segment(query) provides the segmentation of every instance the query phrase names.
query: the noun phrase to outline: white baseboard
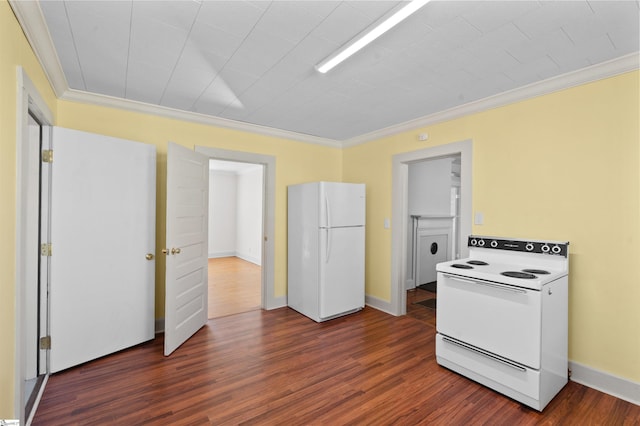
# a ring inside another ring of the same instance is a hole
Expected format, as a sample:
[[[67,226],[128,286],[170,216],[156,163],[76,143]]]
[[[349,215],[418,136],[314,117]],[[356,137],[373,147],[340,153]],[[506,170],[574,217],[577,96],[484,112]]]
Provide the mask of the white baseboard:
[[[208,253],[208,258],[211,259],[216,258],[233,257],[237,257],[243,260],[250,262],[259,266],[261,266],[261,259],[257,258],[254,256],[233,251],[229,251],[225,252],[212,252]]]
[[[287,297],[285,296],[281,296],[279,297],[274,297],[269,300],[267,300],[267,305],[263,308],[266,310],[271,310],[280,308],[288,306],[287,301]]]
[[[165,321],[165,319],[163,318],[156,318],[155,321],[155,334],[159,334],[164,333]]]
[[[588,366],[570,360],[569,365],[571,372],[570,379],[573,381],[635,404],[640,406],[640,384]]]
[[[209,252],[208,254],[208,258],[217,258],[230,257],[234,257],[236,256],[236,252],[234,251],[228,251],[224,252]]]
[[[260,266],[261,266],[261,260],[257,258],[254,256],[238,253],[237,252],[235,256],[241,259],[257,265]]]
[[[395,316],[392,306],[390,302],[379,299],[373,296],[365,295],[365,303],[366,305]]]

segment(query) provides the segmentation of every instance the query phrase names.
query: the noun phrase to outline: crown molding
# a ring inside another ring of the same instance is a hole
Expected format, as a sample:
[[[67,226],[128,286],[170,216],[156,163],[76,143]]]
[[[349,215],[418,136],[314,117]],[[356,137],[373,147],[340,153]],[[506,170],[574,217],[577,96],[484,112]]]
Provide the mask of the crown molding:
[[[540,96],[636,70],[640,69],[640,54],[636,52],[612,60],[550,78],[489,97],[468,103],[426,116],[346,140],[341,143],[343,148],[350,147],[386,137],[447,121]]]
[[[33,1],[7,0],[11,7],[36,57],[40,63],[49,82],[53,89],[56,96],[60,97],[69,87],[65,77],[53,42],[50,36],[39,2]]]
[[[309,143],[339,148],[345,148],[469,115],[555,92],[639,69],[640,65],[640,56],[638,52],[518,88],[493,96],[464,104],[453,108],[342,141],[320,137],[227,119],[119,98],[96,94],[70,89],[65,77],[53,42],[50,36],[39,2],[31,1],[9,0],[10,5],[47,77],[56,95],[60,99],[116,108],[191,122]]]
[[[103,95],[94,94],[78,90],[70,89],[61,65],[38,1],[31,1],[9,0],[10,5],[24,33],[44,71],[46,76],[58,99],[81,102],[102,106],[111,107],[186,121],[275,137],[339,148],[343,147],[340,141],[289,131],[232,120],[145,103]]]
[[[178,120],[219,127],[297,141],[339,148],[343,147],[339,141],[263,126],[192,112],[131,100],[86,92],[72,89],[67,89],[59,99],[63,100],[83,103],[154,115]]]

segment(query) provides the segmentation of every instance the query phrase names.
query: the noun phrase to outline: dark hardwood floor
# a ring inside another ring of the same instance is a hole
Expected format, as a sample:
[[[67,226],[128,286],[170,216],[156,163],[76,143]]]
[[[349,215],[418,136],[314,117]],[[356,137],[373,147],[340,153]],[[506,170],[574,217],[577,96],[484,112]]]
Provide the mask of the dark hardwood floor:
[[[257,310],[210,320],[207,325],[168,358],[162,355],[163,336],[144,344],[51,376],[34,420],[33,425],[234,425],[239,424],[254,425],[457,425],[480,424],[503,425],[639,425],[640,407],[572,382],[540,413],[437,365],[434,352],[435,329],[431,323],[416,318],[417,314],[395,317],[368,307],[361,312],[319,324],[287,308],[270,311]],[[424,296],[417,292],[409,295],[415,300]]]

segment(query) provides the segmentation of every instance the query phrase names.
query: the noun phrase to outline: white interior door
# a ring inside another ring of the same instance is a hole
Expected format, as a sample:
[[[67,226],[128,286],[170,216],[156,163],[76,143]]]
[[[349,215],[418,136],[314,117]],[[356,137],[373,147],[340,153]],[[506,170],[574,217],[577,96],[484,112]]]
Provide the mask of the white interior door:
[[[168,143],[167,168],[166,267],[165,306],[165,333],[164,354],[169,355],[197,331],[206,324],[208,315],[208,204],[209,158],[203,155],[173,143]]]
[[[54,161],[52,165],[51,238],[52,245],[50,310],[51,351],[50,356],[51,372],[59,371],[154,338],[155,260],[145,258],[155,250],[155,179],[156,153],[155,146],[56,127],[53,130]]]

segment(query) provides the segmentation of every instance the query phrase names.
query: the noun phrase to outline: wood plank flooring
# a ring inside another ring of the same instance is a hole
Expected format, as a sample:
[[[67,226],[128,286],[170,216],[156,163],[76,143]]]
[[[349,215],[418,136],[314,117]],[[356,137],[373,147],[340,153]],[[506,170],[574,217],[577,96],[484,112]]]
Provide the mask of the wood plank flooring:
[[[215,318],[255,310],[261,309],[261,267],[255,264],[236,257],[210,258],[208,264],[209,291],[208,296],[208,318]]]
[[[418,302],[437,298],[436,292],[427,291],[420,288],[416,288],[407,291],[406,304],[406,309],[407,315],[424,322],[434,328],[436,327],[436,310],[433,308],[429,308],[419,304]]]
[[[169,357],[162,356],[163,337],[141,345],[51,376],[34,420],[33,425],[343,425],[458,425],[481,424],[514,425],[639,425],[640,407],[572,382],[540,413],[437,365],[434,352],[435,327],[410,316],[395,317],[368,307],[361,312],[318,324],[288,308],[269,311],[258,310],[214,319]]]

